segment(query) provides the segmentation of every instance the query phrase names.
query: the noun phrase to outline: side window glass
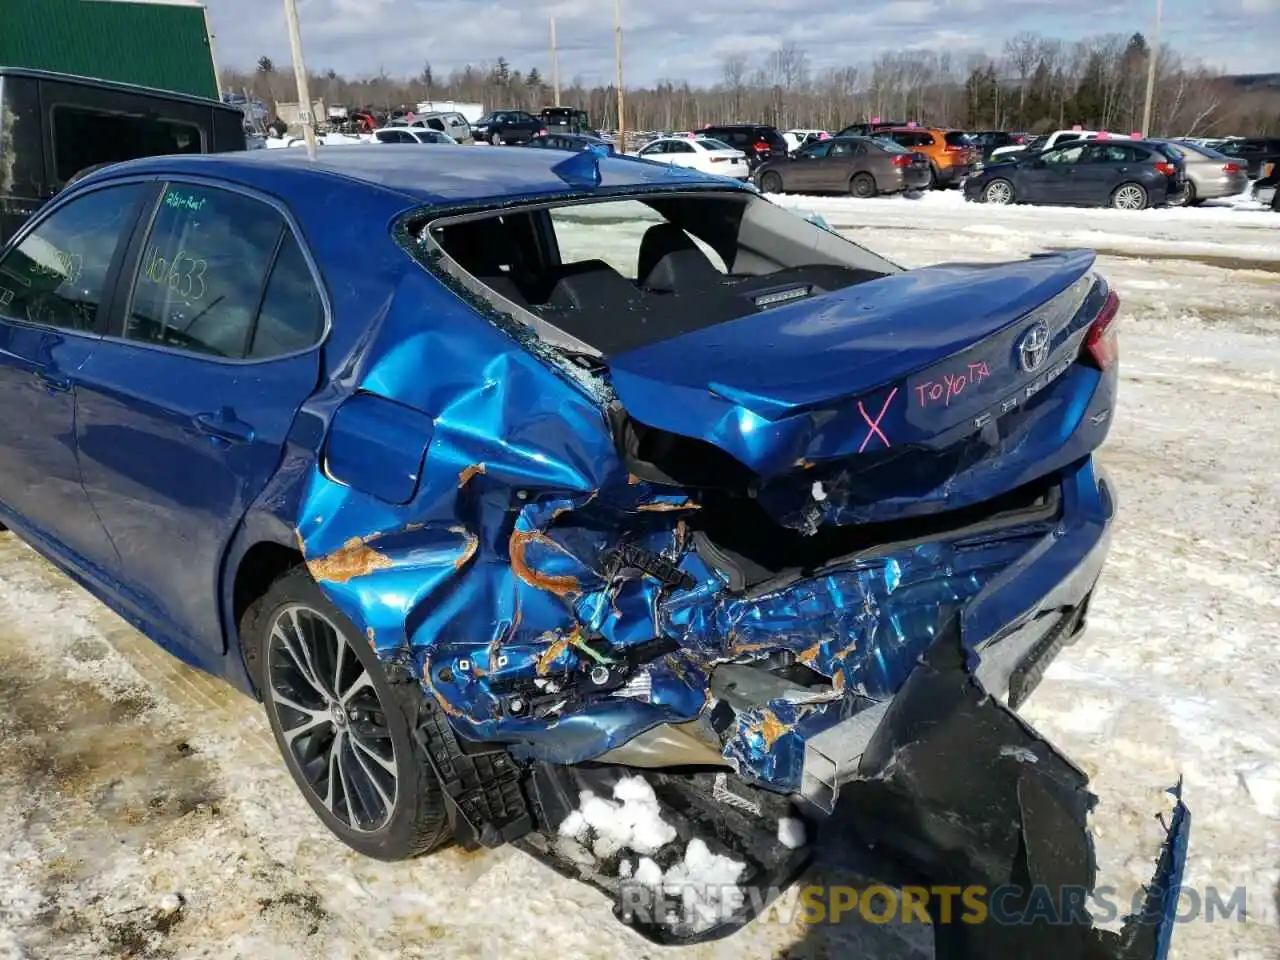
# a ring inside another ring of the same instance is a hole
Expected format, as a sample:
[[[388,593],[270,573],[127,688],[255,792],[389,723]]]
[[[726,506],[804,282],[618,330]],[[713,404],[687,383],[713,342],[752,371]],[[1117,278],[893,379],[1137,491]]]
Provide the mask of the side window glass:
[[[126,238],[133,224],[133,214],[144,187],[132,184],[88,192],[49,215],[0,261],[0,317],[65,329],[91,331],[104,298],[107,278],[116,249]]]
[[[170,184],[165,191],[143,249],[125,327],[125,338],[222,357],[241,358],[246,355],[266,276],[285,223],[271,206],[236,193],[204,187]]]
[[[252,335],[248,356],[254,359],[263,359],[304,350],[318,342],[324,323],[323,302],[298,241],[290,231],[286,233],[268,283],[260,314]]]

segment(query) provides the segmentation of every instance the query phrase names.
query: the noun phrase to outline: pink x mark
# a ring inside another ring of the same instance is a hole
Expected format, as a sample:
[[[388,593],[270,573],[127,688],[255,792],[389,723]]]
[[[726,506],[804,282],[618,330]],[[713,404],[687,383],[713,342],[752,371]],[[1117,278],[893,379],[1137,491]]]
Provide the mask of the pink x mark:
[[[894,387],[886,398],[878,415],[874,420],[868,414],[861,400],[857,403],[858,409],[869,429],[867,434],[858,450],[859,453],[863,452],[873,436],[878,436],[886,448],[891,446],[887,437],[880,428],[880,424],[899,388]]]

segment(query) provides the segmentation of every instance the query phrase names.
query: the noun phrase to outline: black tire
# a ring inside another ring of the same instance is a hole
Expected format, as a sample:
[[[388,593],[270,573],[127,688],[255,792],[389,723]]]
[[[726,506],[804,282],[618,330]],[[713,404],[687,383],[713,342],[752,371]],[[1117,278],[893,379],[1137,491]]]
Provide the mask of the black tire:
[[[1188,181],[1186,189],[1186,193],[1185,206],[1190,207],[1202,205],[1203,200],[1198,197],[1194,182]]]
[[[760,190],[764,193],[784,193],[784,188],[783,180],[780,174],[775,171],[767,171],[760,175],[759,182]]]
[[[850,183],[850,193],[855,197],[863,199],[872,198],[877,195],[877,186],[873,176],[865,172],[860,172],[853,177]]]
[[[929,180],[927,186],[929,190],[940,189],[938,171],[937,166],[930,161],[929,174]]]
[[[500,134],[495,132],[490,135],[489,141],[491,145],[496,146],[502,145],[502,138]]]
[[[449,825],[441,785],[413,734],[424,695],[415,677],[398,667],[387,668],[376,656],[369,643],[314,582],[304,568],[298,567],[281,576],[243,615],[240,634],[261,693],[270,726],[289,773],[319,818],[338,839],[362,855],[385,861],[398,861],[427,853],[449,839]],[[277,702],[276,696],[289,697],[300,705],[315,686],[296,665],[301,661],[271,635],[283,617],[281,636],[288,630],[294,642],[307,644],[304,659],[313,675],[324,673],[323,687],[342,693],[342,677],[351,678],[348,711],[312,697],[311,720],[283,725],[280,709],[305,718],[307,714]],[[307,642],[290,627],[304,618],[303,610],[316,614],[338,633],[348,652],[341,654],[345,671],[331,655],[322,672],[312,665],[324,642]],[[334,789],[332,811],[285,736],[299,727],[314,727],[314,733],[295,734],[295,741],[304,755],[314,747],[317,755],[306,761],[318,779],[320,768],[345,770],[349,765],[356,776],[340,776],[345,804]],[[374,804],[382,809],[381,818],[361,829],[346,786],[361,778],[375,792]],[[384,802],[389,766],[395,770],[390,804]],[[325,712],[344,715],[340,725],[318,719]],[[375,754],[361,744],[377,743],[383,764],[372,763]],[[326,735],[338,746],[336,759],[333,751],[318,745]],[[374,785],[374,768],[381,771],[380,788]],[[392,752],[389,761],[384,755],[387,742]],[[356,671],[351,654],[364,672]]]

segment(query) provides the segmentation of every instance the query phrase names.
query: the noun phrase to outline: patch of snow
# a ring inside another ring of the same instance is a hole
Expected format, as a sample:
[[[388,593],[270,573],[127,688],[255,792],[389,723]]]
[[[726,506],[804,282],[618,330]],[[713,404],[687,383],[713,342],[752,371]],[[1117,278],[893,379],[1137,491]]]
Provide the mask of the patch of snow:
[[[743,891],[737,885],[747,865],[730,857],[712,852],[702,839],[695,838],[689,842],[683,858],[663,873],[653,860],[642,859],[634,877],[637,882],[680,898],[683,908],[684,926],[696,932],[708,929],[726,920],[743,906]]]
[[[582,822],[575,819],[567,829],[577,832],[566,833],[565,824],[561,825],[561,834],[581,839],[588,826],[594,835],[591,845],[592,852],[600,859],[606,859],[625,848],[640,854],[652,854],[677,837],[675,829],[662,820],[660,806],[652,787],[643,776],[633,775],[619,780],[613,787],[614,800],[600,797],[588,790],[580,794],[578,813]]]

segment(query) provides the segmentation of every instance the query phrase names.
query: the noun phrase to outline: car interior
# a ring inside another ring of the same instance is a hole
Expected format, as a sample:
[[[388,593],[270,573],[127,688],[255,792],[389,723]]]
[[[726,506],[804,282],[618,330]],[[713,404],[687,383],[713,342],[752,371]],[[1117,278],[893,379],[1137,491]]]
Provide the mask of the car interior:
[[[539,330],[548,324],[572,338],[574,347],[605,357],[779,306],[796,302],[901,271],[898,266],[856,244],[753,195],[736,191],[716,196],[666,193],[637,198],[663,218],[645,230],[636,255],[635,280],[599,258],[563,261],[547,206],[454,218],[427,224],[419,233],[426,250],[445,254],[428,260],[470,277],[500,299],[496,306],[522,320],[525,313]],[[717,267],[695,238],[720,257],[728,270]]]

